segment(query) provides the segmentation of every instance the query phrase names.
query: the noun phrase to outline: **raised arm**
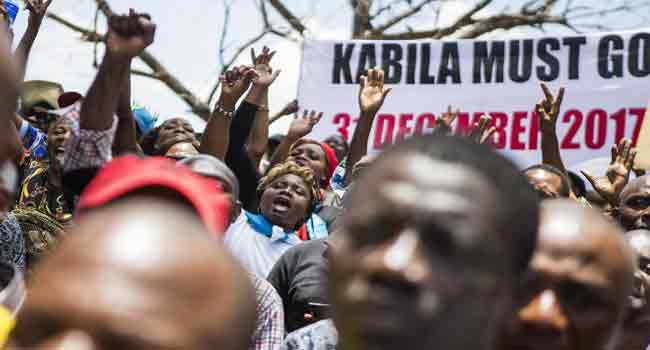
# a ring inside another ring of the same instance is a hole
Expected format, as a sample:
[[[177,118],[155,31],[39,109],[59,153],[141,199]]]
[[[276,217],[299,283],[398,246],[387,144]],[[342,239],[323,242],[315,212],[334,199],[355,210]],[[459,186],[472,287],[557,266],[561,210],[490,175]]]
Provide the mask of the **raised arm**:
[[[142,15],[132,12],[127,16],[112,16],[109,20],[109,30],[107,35],[106,52],[95,79],[86,96],[80,112],[80,125],[81,129],[102,131],[111,128],[116,111],[121,88],[124,86],[130,66],[131,59],[137,56],[154,41],[156,27],[147,15]]]
[[[542,135],[541,139],[542,159],[542,163],[550,165],[567,174],[566,168],[561,157],[557,133],[557,122],[564,96],[565,88],[560,88],[557,97],[553,96],[546,84],[542,83],[541,87],[545,96],[544,100],[537,104],[535,108],[539,118],[540,128]]]
[[[269,125],[272,124],[283,117],[286,116],[296,113],[297,113],[300,107],[299,106],[298,100],[294,100],[290,102],[289,102],[283,109],[273,115],[269,120]]]
[[[18,78],[20,82],[24,79],[26,72],[29,56],[32,48],[40,29],[41,25],[49,7],[53,0],[25,0],[26,8],[29,12],[28,23],[27,28],[15,52],[15,63],[17,67]]]
[[[237,103],[250,86],[255,73],[250,67],[240,66],[226,72],[220,77],[222,88],[220,96],[205,130],[200,148],[200,152],[214,156],[224,161],[230,142],[230,132],[232,120],[235,116],[235,110]]]
[[[260,96],[258,112],[256,114],[252,132],[250,134],[247,148],[249,156],[253,163],[258,168],[263,156],[266,151],[268,140],[269,116],[268,88],[270,83]],[[261,54],[258,57],[252,47],[251,52],[252,61],[260,78],[267,77],[272,78],[273,70],[270,65],[271,61],[276,51],[271,51],[268,47],[264,47]],[[256,84],[260,84],[260,79],[256,79]]]
[[[129,69],[127,71],[118,101],[117,111],[118,123],[116,131],[115,138],[113,145],[113,155],[134,154],[143,154],[143,153],[137,142],[136,124],[131,106],[131,74]]]
[[[350,151],[347,163],[345,178],[346,184],[349,180],[354,166],[367,152],[368,140],[373,124],[374,118],[382,106],[386,97],[393,90],[384,86],[384,71],[381,69],[370,69],[367,76],[362,76],[359,93],[359,97],[360,117],[351,142]]]
[[[18,88],[15,69],[12,62],[10,50],[9,35],[5,25],[0,25],[0,83],[3,87],[0,90],[0,163],[15,159],[21,153],[21,146],[15,142],[15,128],[12,122],[17,107],[18,95]]]

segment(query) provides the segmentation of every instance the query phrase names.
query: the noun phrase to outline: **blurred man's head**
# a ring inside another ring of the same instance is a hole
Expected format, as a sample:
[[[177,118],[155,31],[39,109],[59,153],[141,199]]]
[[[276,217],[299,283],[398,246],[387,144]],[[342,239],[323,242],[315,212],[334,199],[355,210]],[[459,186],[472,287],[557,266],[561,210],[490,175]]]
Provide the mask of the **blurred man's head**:
[[[621,193],[619,199],[619,205],[617,211],[618,218],[622,226],[628,231],[640,229],[650,229],[650,176],[647,175],[631,180]]]
[[[541,199],[546,199],[569,198],[571,189],[569,181],[565,175],[559,170],[549,165],[543,164],[537,164],[523,171],[530,184]]]
[[[85,189],[80,198],[77,207],[77,218],[89,212],[100,210],[109,205],[133,197],[141,197],[148,198],[151,202],[161,201],[180,204],[192,209],[212,234],[216,236],[221,236],[225,229],[230,207],[226,197],[216,181],[197,175],[185,167],[181,167],[171,160],[160,157],[152,157],[141,159],[134,156],[126,156],[116,159],[104,166]]]
[[[543,204],[537,249],[531,263],[528,275],[522,282],[516,299],[519,309],[508,324],[502,338],[502,349],[537,349],[602,350],[607,348],[621,323],[627,298],[632,289],[633,255],[625,243],[622,231],[599,212],[582,206],[569,200],[547,202]]]
[[[15,346],[34,349],[248,349],[255,320],[255,298],[246,273],[234,261],[209,235],[190,207],[141,198],[129,198],[84,216],[60,247],[39,266],[35,273],[28,300],[13,336]]]
[[[344,348],[383,349],[489,349],[495,339],[499,323],[511,307],[511,299],[516,283],[524,272],[535,246],[538,215],[537,198],[513,164],[501,156],[481,146],[451,137],[432,137],[410,141],[382,154],[351,191],[343,229],[332,241],[332,273],[330,286],[335,309],[335,318]]]
[[[636,270],[634,276],[634,287],[631,294],[628,298],[627,311],[623,327],[624,327],[619,349],[630,349],[637,348],[641,349],[648,345],[650,330],[650,231],[646,230],[634,230],[625,234],[625,238],[628,244],[636,254]]]

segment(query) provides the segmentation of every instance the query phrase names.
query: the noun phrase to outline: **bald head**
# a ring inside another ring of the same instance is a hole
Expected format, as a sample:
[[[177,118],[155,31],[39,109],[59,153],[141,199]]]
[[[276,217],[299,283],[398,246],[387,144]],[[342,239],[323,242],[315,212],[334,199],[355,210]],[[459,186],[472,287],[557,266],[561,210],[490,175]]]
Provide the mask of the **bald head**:
[[[59,338],[63,339],[73,330],[82,331],[99,348],[127,348],[248,349],[255,317],[255,299],[246,274],[218,244],[210,239],[198,218],[189,208],[142,201],[136,198],[127,200],[87,215],[55,253],[43,262],[36,272],[29,299],[15,333],[15,345],[37,348]]]
[[[625,303],[631,290],[634,267],[634,256],[627,246],[620,228],[597,211],[583,207],[569,199],[543,202],[537,249],[530,266],[530,276],[520,290],[518,303],[522,306],[509,328],[505,349],[524,347],[537,348],[583,350],[602,350],[610,343],[622,319]]]

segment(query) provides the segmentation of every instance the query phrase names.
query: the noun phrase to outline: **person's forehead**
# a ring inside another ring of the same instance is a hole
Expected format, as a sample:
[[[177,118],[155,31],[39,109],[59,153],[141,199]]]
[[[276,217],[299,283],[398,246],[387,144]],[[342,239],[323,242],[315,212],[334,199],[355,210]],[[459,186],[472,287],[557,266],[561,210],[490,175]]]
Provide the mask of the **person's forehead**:
[[[303,187],[307,186],[305,182],[300,176],[290,173],[289,174],[285,174],[278,177],[271,182],[273,183],[282,182],[286,182],[290,184],[299,185]]]
[[[559,175],[547,170],[543,169],[532,169],[525,173],[526,177],[530,180],[537,181],[560,183],[562,179]]]
[[[383,159],[369,169],[373,176],[360,179],[355,195],[351,200],[351,205],[363,207],[362,215],[354,215],[361,220],[378,215],[397,214],[420,214],[428,219],[454,218],[455,225],[464,225],[464,222],[458,222],[460,217],[471,218],[489,225],[487,221],[491,213],[490,208],[495,208],[494,190],[486,180],[465,166],[441,161],[437,161],[425,156],[416,154],[403,154]]]
[[[404,186],[406,190],[430,189],[443,190],[449,190],[468,193],[478,193],[486,195],[492,195],[492,187],[487,180],[468,167],[461,164],[457,164],[444,161],[434,160],[426,156],[415,153],[407,153],[409,154],[394,155],[377,162],[377,166],[372,168],[374,181],[367,181],[369,187],[381,190],[366,193],[370,194],[381,194],[402,195],[393,191],[380,191],[387,186]]]
[[[554,273],[574,278],[583,278],[595,284],[605,285],[617,278],[617,274],[625,268],[625,259],[622,255],[622,250],[619,242],[612,235],[617,233],[611,232],[605,232],[596,225],[585,222],[576,217],[575,220],[556,220],[552,222],[543,223],[539,233],[538,247],[534,257],[532,267],[542,273]]]

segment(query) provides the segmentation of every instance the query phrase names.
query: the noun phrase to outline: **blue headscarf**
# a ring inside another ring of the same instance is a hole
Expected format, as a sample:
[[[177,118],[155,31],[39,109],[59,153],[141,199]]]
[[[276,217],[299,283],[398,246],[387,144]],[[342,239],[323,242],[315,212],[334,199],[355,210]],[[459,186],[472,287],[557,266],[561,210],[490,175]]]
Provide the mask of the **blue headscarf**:
[[[15,0],[4,0],[3,2],[5,10],[6,10],[8,19],[10,25],[13,25],[20,9],[20,7],[17,1]]]
[[[141,133],[141,135],[146,135],[154,128],[158,118],[153,116],[146,108],[138,106],[132,107],[134,118]]]

